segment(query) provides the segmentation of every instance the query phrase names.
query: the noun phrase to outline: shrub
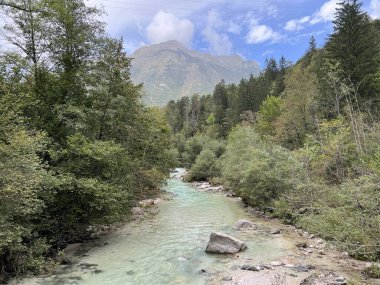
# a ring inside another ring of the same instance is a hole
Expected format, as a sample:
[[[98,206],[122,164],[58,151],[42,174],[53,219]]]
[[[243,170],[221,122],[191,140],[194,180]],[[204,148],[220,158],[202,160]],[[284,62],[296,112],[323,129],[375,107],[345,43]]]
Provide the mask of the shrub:
[[[261,140],[255,132],[253,128],[249,126],[238,126],[232,133],[229,138],[226,152],[222,161],[223,166],[222,175],[227,185],[239,194],[248,203],[255,206],[267,206],[287,192],[291,190],[295,183],[299,172],[300,164],[294,159],[289,151],[283,148]]]

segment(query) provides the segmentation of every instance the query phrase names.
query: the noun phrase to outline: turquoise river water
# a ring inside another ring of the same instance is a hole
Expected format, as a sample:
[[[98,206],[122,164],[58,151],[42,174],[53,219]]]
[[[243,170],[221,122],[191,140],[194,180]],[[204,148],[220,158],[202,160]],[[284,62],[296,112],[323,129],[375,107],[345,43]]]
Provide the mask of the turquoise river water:
[[[164,201],[158,205],[159,213],[139,223],[128,224],[123,228],[104,236],[79,257],[79,261],[69,266],[60,268],[55,275],[46,277],[29,280],[26,284],[59,285],[73,284],[88,285],[156,285],[188,284],[193,285],[207,284],[210,280],[210,275],[203,273],[202,269],[208,272],[222,273],[232,270],[233,263],[236,257],[208,254],[204,252],[211,231],[221,231],[232,235],[246,242],[248,249],[241,254],[241,259],[245,256],[252,256],[259,262],[266,262],[283,254],[286,249],[282,241],[269,234],[270,229],[258,221],[258,230],[254,231],[239,232],[233,229],[234,223],[239,219],[255,219],[244,208],[238,200],[225,197],[221,194],[199,192],[191,185],[175,179],[169,179],[165,190],[173,194],[173,199],[169,201]]]

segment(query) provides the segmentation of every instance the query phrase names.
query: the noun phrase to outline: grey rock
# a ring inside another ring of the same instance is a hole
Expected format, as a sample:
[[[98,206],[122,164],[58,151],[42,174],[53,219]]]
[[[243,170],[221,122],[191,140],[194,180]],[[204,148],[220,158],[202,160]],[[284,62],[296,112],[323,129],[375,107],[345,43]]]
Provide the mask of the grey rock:
[[[293,269],[298,272],[309,272],[311,270],[315,269],[315,266],[309,265],[305,265],[299,264],[295,266],[294,267]]]
[[[336,278],[335,281],[335,285],[346,285],[347,283],[346,279],[344,277],[340,276]]]
[[[276,230],[272,230],[271,233],[272,234],[274,235],[281,234],[281,230],[279,229],[274,229]]]
[[[255,271],[260,271],[263,269],[259,266],[245,265],[244,264],[241,268],[242,270]]]
[[[131,213],[134,215],[142,215],[143,213],[143,212],[142,208],[138,207],[134,207],[131,209]]]
[[[245,249],[246,247],[245,243],[233,237],[223,233],[211,233],[209,242],[208,243],[206,250],[207,253],[233,254]]]
[[[257,227],[253,222],[243,219],[238,220],[235,224],[234,227],[234,228],[239,230],[244,229],[255,229],[253,230],[257,229]]]
[[[222,281],[232,281],[232,277],[230,276],[226,276],[222,278]]]

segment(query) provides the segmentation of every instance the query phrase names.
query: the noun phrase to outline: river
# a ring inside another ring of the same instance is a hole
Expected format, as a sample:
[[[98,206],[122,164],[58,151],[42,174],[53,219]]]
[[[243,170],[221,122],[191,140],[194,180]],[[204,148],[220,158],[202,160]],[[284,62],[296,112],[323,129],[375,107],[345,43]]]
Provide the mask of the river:
[[[173,199],[169,201],[163,201],[158,206],[159,213],[139,223],[131,223],[118,230],[100,238],[95,245],[87,245],[91,248],[81,255],[75,263],[69,266],[61,267],[55,275],[35,279],[26,284],[59,285],[73,284],[88,285],[160,285],[183,284],[196,285],[207,284],[213,277],[201,271],[216,273],[225,272],[233,266],[234,258],[227,256],[208,254],[204,252],[211,231],[221,231],[234,236],[246,242],[248,249],[240,254],[239,258],[254,256],[258,262],[268,262],[283,254],[290,248],[282,239],[270,234],[271,229],[264,224],[258,226],[258,230],[240,232],[233,229],[234,223],[239,219],[254,219],[243,207],[239,200],[225,197],[221,194],[199,192],[191,185],[175,179],[169,179],[164,190],[173,194]]]

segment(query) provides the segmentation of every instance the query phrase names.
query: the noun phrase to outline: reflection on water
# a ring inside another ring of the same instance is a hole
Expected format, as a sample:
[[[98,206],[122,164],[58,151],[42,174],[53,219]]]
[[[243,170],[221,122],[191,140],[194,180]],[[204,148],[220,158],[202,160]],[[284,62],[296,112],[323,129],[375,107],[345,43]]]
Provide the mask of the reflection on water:
[[[254,256],[256,261],[265,262],[283,253],[281,241],[268,234],[268,230],[259,225],[259,230],[247,232],[238,232],[231,228],[237,220],[243,218],[250,218],[238,202],[224,197],[220,194],[200,193],[190,185],[177,180],[169,180],[165,190],[175,194],[174,200],[162,202],[159,206],[159,214],[146,220],[143,224],[132,224],[103,238],[97,242],[103,246],[93,248],[82,258],[78,264],[74,264],[53,277],[40,280],[39,284],[50,284],[137,285],[205,284],[208,276],[201,272],[202,268],[215,272],[222,272],[231,267],[234,260],[230,257],[215,255],[209,255],[204,252],[211,231],[220,231],[229,233],[247,242],[248,250],[241,254],[242,258],[247,255]]]

